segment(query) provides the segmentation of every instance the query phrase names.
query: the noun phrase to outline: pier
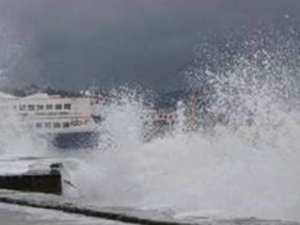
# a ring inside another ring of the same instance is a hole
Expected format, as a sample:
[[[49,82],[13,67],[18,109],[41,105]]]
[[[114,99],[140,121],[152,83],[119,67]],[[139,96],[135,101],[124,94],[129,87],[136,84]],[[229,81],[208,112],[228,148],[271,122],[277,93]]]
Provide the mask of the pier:
[[[59,172],[54,172],[56,173],[42,174],[31,174],[9,175],[4,175],[0,176],[0,188],[3,189],[15,190],[27,192],[34,192],[47,193],[61,195],[62,191],[61,176]]]
[[[0,189],[15,190],[17,191],[28,192],[44,193],[49,194],[62,195],[63,190],[62,183],[62,176],[60,171],[61,163],[51,163],[46,169],[44,168],[40,170],[29,170],[29,171],[17,174],[15,173],[10,173],[0,174]]]

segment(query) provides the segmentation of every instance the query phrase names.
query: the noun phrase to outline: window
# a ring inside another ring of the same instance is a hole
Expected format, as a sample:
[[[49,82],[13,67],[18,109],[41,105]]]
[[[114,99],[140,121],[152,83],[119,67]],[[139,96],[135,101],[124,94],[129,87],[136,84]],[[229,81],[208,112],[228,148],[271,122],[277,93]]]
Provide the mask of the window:
[[[72,126],[81,126],[82,125],[82,121],[80,120],[74,120],[71,122]]]
[[[71,110],[71,104],[64,104],[64,109],[67,110]]]
[[[21,111],[25,111],[26,109],[26,105],[19,105],[19,110]]]
[[[61,110],[62,109],[62,105],[60,104],[56,104],[55,107],[56,110]]]
[[[47,110],[52,110],[53,109],[53,105],[49,104],[47,104],[46,107]]]
[[[42,128],[42,123],[36,123],[36,128]]]
[[[63,125],[64,128],[69,128],[70,127],[70,123],[68,122],[64,122]]]
[[[52,123],[48,122],[44,124],[45,128],[51,128],[51,124]]]
[[[34,111],[35,110],[35,106],[33,105],[28,105],[28,110],[30,111]]]
[[[53,125],[54,128],[60,128],[61,126],[62,125],[58,122],[55,122]]]
[[[44,105],[38,105],[36,106],[37,110],[43,110],[44,109]]]

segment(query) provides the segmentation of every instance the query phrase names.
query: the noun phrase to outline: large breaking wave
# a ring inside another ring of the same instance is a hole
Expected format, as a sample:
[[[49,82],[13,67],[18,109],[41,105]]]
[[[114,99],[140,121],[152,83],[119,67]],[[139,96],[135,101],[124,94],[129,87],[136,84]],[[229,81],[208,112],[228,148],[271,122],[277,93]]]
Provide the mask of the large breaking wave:
[[[188,83],[192,90],[200,91],[203,104],[199,111],[200,128],[191,133],[187,127],[188,118],[183,115],[175,127],[175,131],[146,143],[142,140],[144,107],[140,103],[123,94],[124,104],[110,106],[107,118],[101,128],[105,135],[99,149],[85,156],[71,173],[73,181],[77,187],[81,197],[101,205],[119,205],[150,209],[166,210],[180,217],[207,216],[225,217],[254,216],[264,218],[299,220],[300,200],[300,172],[299,161],[300,157],[299,140],[300,127],[299,100],[299,43],[296,38],[283,36],[275,32],[271,36],[260,32],[251,34],[240,46],[231,46],[229,41],[226,50],[221,50],[211,45],[199,45],[195,62],[186,72]],[[204,66],[202,61],[205,53],[208,58]],[[235,48],[237,52],[230,53]],[[204,114],[200,115],[204,109]]]
[[[111,105],[104,109],[106,117],[99,130],[101,136],[98,148],[86,151],[64,153],[64,157],[73,157],[66,165],[71,180],[75,188],[72,193],[75,197],[93,204],[108,206],[123,206],[136,208],[161,210],[173,214],[178,217],[214,216],[219,217],[256,217],[278,219],[299,220],[300,200],[300,149],[299,72],[300,67],[298,54],[300,47],[297,38],[278,35],[271,36],[260,32],[249,37],[239,46],[232,46],[230,42],[221,50],[210,44],[199,45],[194,63],[186,72],[187,80],[191,90],[201,92],[200,101],[203,105],[199,109],[199,124],[198,129],[190,131],[188,122],[189,118],[183,111],[190,106],[181,104],[178,110],[179,118],[174,131],[147,142],[143,141],[145,116],[148,110],[130,90],[120,93],[121,103]],[[7,139],[1,138],[2,142],[7,143]]]

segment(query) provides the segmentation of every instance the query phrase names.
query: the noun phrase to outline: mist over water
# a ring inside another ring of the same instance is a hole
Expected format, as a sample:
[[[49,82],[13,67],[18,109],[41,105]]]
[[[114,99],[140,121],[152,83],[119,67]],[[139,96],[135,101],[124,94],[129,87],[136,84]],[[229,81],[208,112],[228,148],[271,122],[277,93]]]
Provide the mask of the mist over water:
[[[143,140],[145,116],[148,110],[130,91],[120,94],[121,104],[113,104],[103,109],[106,118],[99,128],[100,136],[99,148],[70,154],[65,157],[72,157],[72,162],[66,165],[71,180],[77,190],[73,190],[74,197],[82,201],[103,206],[120,206],[164,211],[178,218],[206,216],[221,217],[249,217],[253,216],[261,218],[299,220],[300,202],[300,148],[299,74],[300,62],[296,50],[300,50],[298,42],[292,38],[284,39],[274,36],[275,40],[262,37],[264,45],[257,44],[258,39],[251,39],[244,43],[241,51],[234,55],[214,54],[205,47],[199,50],[208,52],[213,59],[210,64],[204,67],[196,62],[187,72],[187,79],[191,88],[199,90],[203,93],[205,112],[200,121],[204,126],[195,131],[188,131],[187,124],[188,119],[182,111],[186,106],[179,103],[178,112],[179,118],[174,131],[147,142]],[[24,147],[24,141],[31,140],[24,131],[19,132],[19,143],[12,140],[7,141],[6,136],[18,136],[9,129],[1,134],[1,144],[5,143],[12,152],[19,150],[18,143],[27,154],[29,149],[36,149],[38,145],[34,141]]]
[[[2,159],[6,158],[23,157],[39,157],[47,155],[51,155],[48,147],[48,141],[41,138],[30,129],[28,127],[17,115],[9,115],[5,113],[0,113],[1,117],[6,119],[1,120],[0,123],[1,130],[0,137],[1,148],[0,153]]]
[[[9,86],[17,86],[17,84],[13,83],[13,79],[12,75],[15,68],[21,60],[24,55],[25,49],[29,38],[22,35],[22,39],[16,35],[14,30],[13,30],[6,24],[2,21],[0,21],[0,89],[6,88]]]
[[[16,114],[7,109],[10,107],[5,103],[6,99],[2,99],[0,105],[0,117],[1,115],[0,126],[1,131],[0,134],[0,159],[16,157],[41,156],[49,153],[47,150],[47,140],[42,140],[30,129],[26,126],[26,122]],[[13,71],[15,67],[20,61],[24,53],[28,39],[28,37],[23,36],[21,40],[15,33],[13,29],[2,21],[0,23],[0,85],[1,91],[5,90],[12,86],[17,86],[18,84],[13,84],[16,78],[14,75]]]

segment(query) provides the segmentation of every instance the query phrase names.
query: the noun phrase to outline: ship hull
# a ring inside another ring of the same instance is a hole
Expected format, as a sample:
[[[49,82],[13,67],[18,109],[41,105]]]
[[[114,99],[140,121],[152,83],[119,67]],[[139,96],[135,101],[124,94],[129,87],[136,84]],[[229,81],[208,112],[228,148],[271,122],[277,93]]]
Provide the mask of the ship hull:
[[[63,133],[57,134],[52,138],[52,142],[53,146],[54,146],[61,149],[71,149],[90,148],[94,148],[98,146],[99,136],[100,135],[96,132],[76,132],[72,133]]]

